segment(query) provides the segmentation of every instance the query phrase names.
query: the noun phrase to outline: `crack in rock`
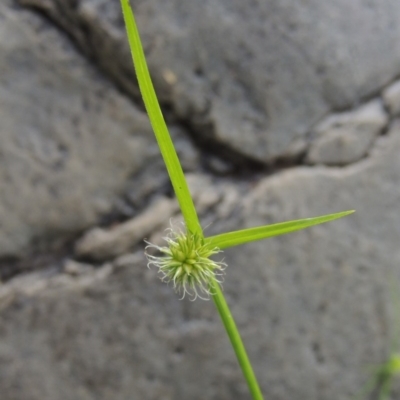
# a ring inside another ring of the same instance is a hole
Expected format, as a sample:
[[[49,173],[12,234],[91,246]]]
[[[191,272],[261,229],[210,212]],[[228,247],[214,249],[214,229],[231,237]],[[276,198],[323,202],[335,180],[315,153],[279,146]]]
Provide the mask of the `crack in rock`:
[[[362,104],[357,107],[329,115],[319,122],[316,125],[309,135],[309,139],[308,150],[305,157],[304,162],[311,165],[320,164],[331,166],[344,166],[356,163],[368,156],[377,138],[386,132],[394,118],[400,115],[400,80],[396,80],[383,89],[381,96],[377,96]]]
[[[310,164],[341,165],[348,165],[356,162],[363,158],[367,155],[375,140],[388,124],[389,118],[385,111],[381,100],[374,100],[352,111],[336,114],[332,114],[319,123],[314,129],[308,152],[306,158],[306,162]]]
[[[178,119],[178,123],[185,126],[180,135],[191,134],[203,152],[209,151],[208,147],[213,145],[215,157],[208,163],[208,170],[224,175],[239,176],[239,170],[244,169],[253,177],[260,174],[269,175],[275,174],[289,167],[320,164],[330,166],[345,166],[355,164],[369,155],[378,136],[386,131],[392,120],[400,114],[400,80],[390,84],[381,94],[357,107],[344,112],[332,114],[321,120],[312,131],[308,132],[308,141],[301,140],[293,142],[294,149],[289,156],[261,161],[221,141],[215,141],[213,122],[209,118],[210,103],[202,98],[188,101],[188,110],[177,110],[185,96],[184,92],[178,103],[177,96],[182,88],[174,89],[180,78],[173,68],[163,67],[161,71],[161,78],[155,72],[155,82],[161,89],[161,101],[169,105],[172,118]],[[95,21],[99,16],[89,6],[90,2],[82,2],[76,9],[72,6],[73,2],[63,2],[52,0],[18,0],[21,5],[34,7],[53,21],[57,23],[64,33],[67,32],[83,53],[105,72],[114,85],[121,87],[134,99],[139,98],[129,53],[118,45],[121,40],[121,21]],[[121,245],[123,235],[129,236],[127,227],[138,219],[135,218],[122,224],[114,230],[97,230],[97,250],[82,250],[83,239],[76,244],[75,255],[82,258],[86,257],[101,260],[122,254],[137,243],[137,239],[132,240],[132,236]],[[207,197],[206,193],[202,193],[203,199],[196,200],[201,212],[202,204],[207,211],[220,201],[214,193]],[[236,190],[232,190],[230,204],[226,212],[220,207],[215,208],[218,216],[229,215],[238,199]],[[62,146],[50,161],[59,164],[67,156]],[[192,170],[199,168],[198,155],[193,149],[193,155],[187,159]],[[31,147],[41,158],[48,153],[50,149],[37,147],[34,141]],[[221,166],[217,163],[222,159],[228,160],[237,167],[226,170],[226,164]],[[205,71],[199,68],[196,73],[199,81],[203,80]],[[215,92],[219,92],[218,81],[214,76]],[[78,21],[78,29],[71,31],[71,27]],[[103,49],[95,45],[103,39]],[[242,81],[240,86],[243,91],[248,89]],[[155,227],[148,234],[155,234],[159,232]],[[99,210],[106,209],[100,200]],[[199,133],[206,133],[204,137],[194,133],[194,129]],[[119,250],[115,243],[123,246]],[[51,193],[55,198],[58,193]],[[108,254],[98,255],[103,251]],[[113,239],[113,234],[119,237]],[[108,56],[115,53],[115,57]]]
[[[116,258],[113,262],[108,262],[96,267],[90,264],[79,262],[72,259],[65,259],[62,270],[57,270],[51,267],[38,271],[22,274],[14,277],[5,283],[0,284],[0,310],[8,307],[17,297],[22,296],[28,297],[39,296],[45,293],[49,294],[56,293],[61,290],[83,290],[95,286],[109,278],[112,274],[122,268],[129,267],[139,264],[145,264],[145,258],[143,253],[141,251],[134,253],[128,253]]]
[[[304,163],[304,155],[307,149],[307,135],[315,121],[319,120],[331,110],[358,104],[396,76],[398,62],[395,50],[398,42],[394,34],[388,35],[387,30],[393,31],[390,18],[384,18],[374,31],[377,18],[372,18],[369,7],[365,5],[360,6],[361,19],[365,20],[358,30],[352,29],[352,14],[341,13],[334,19],[336,3],[326,6],[316,3],[309,18],[330,22],[326,24],[305,23],[296,3],[286,9],[279,6],[272,13],[260,2],[243,19],[243,9],[222,0],[207,7],[194,4],[178,7],[154,0],[134,5],[155,86],[167,113],[191,135],[204,153],[215,147],[214,154],[238,167],[253,163],[251,169],[261,171],[266,168],[275,170]],[[127,46],[118,1],[104,1],[18,0],[23,6],[32,8],[45,15],[69,35],[82,52],[99,66],[112,82],[139,104],[140,98]],[[393,50],[384,70],[377,63],[385,46],[392,46]],[[390,15],[395,11],[386,4],[378,6],[382,16]],[[384,44],[371,47],[359,43],[368,43],[372,31],[374,43]],[[358,156],[346,156],[339,163],[345,163],[347,159],[356,160]],[[274,18],[275,13],[282,20],[279,25]],[[293,28],[302,26],[301,32]],[[353,71],[359,69],[357,77]]]
[[[75,253],[78,258],[87,258],[98,261],[118,256],[127,252],[166,221],[168,221],[171,217],[178,209],[178,205],[175,199],[173,200],[165,198],[161,198],[150,206],[142,213],[138,216],[118,225],[111,229],[95,228],[85,233],[83,237],[76,242],[75,249]]]

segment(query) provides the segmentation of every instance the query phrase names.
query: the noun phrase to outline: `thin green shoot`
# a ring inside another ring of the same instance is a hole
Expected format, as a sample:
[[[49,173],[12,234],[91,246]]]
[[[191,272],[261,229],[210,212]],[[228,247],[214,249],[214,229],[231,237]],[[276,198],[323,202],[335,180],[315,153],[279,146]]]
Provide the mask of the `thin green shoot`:
[[[259,386],[254,374],[254,372],[238,330],[234,319],[231,313],[228,305],[223,295],[219,284],[214,281],[212,283],[213,291],[215,294],[213,297],[214,302],[219,312],[222,321],[231,342],[237,358],[249,388],[249,390],[254,400],[264,400]]]
[[[208,277],[212,268],[211,263],[204,269],[204,263],[194,247],[198,246],[206,254],[205,244],[212,244],[217,247],[229,247],[240,244],[293,231],[348,215],[351,211],[310,219],[289,222],[219,235],[205,239],[184,174],[163,117],[148,69],[134,16],[128,0],[120,0],[132,56],[142,96],[162,155],[185,221],[187,230],[187,236],[176,235],[172,238],[167,238],[169,247],[158,248],[167,256],[161,261],[152,259],[153,263],[160,265],[164,272],[174,283],[182,282],[183,286],[190,289],[199,277],[195,272],[197,268],[203,268],[200,273]],[[213,299],[236,355],[251,394],[254,400],[264,400],[260,388],[238,330],[216,278],[211,275],[208,279],[209,291]],[[201,286],[205,282],[198,281]]]
[[[148,68],[139,34],[132,10],[128,0],[121,0],[122,9],[131,52],[142,97],[164,161],[187,227],[192,233],[198,233],[202,232],[197,213],[180,163],[166,124],[155,92]]]
[[[361,391],[356,397],[355,400],[360,400],[364,399],[369,395],[376,395],[378,400],[389,400],[394,379],[400,377],[400,297],[400,293],[397,279],[390,279],[391,291],[390,289],[392,304],[396,311],[395,322],[395,326],[392,332],[391,345],[390,343],[389,355],[384,363],[374,368],[372,376]]]
[[[386,361],[382,364],[375,368],[372,376],[361,391],[355,398],[355,400],[359,400],[366,399],[368,395],[373,395],[379,400],[387,400],[390,398],[390,394],[392,387],[393,381],[396,377],[400,377],[400,353],[392,353]]]

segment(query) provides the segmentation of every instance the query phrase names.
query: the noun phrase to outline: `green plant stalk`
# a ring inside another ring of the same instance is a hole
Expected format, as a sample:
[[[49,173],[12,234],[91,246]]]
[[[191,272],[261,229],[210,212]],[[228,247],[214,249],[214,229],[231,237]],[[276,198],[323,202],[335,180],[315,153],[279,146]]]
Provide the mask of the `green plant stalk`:
[[[121,0],[121,4],[133,60],[141,93],[154,131],[172,183],[180,205],[187,227],[192,233],[196,233],[204,237],[192,199],[178,158],[161,111],[150,76],[141,43],[139,34],[132,10],[128,0]],[[254,400],[264,400],[252,367],[241,338],[224,296],[218,283],[212,280],[212,297],[221,318],[234,350],[249,388]]]
[[[130,5],[129,0],[121,0],[122,11],[125,22],[128,39],[141,94],[154,132],[175,193],[177,197],[187,228],[190,232],[200,234],[202,231],[189,189],[180,163],[163,116],[151,79],[133,12]]]
[[[250,392],[254,400],[264,400],[250,361],[233,317],[230,312],[230,310],[224,296],[218,283],[214,282],[212,284],[212,297],[232,345],[246,381]]]
[[[368,393],[371,397],[371,393],[375,392],[379,396],[378,400],[385,400],[389,399],[393,381],[395,378],[400,376],[400,353],[398,352],[400,335],[400,320],[398,319],[399,315],[396,316],[395,326],[391,335],[392,337],[389,356],[384,363],[374,368],[372,376],[360,391],[354,398],[354,400],[358,400],[365,399]],[[396,278],[393,274],[389,274],[390,290],[390,294],[391,302],[397,312],[400,311],[400,294],[397,286],[398,282]]]

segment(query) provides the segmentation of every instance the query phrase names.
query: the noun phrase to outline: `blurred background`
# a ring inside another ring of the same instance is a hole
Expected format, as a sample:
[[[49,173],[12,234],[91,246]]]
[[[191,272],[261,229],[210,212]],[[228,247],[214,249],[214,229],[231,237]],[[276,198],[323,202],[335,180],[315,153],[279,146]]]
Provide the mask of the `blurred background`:
[[[356,208],[355,215],[297,233],[226,250],[224,257],[229,266],[223,287],[267,400],[351,400],[362,389],[374,369],[400,350],[397,340],[400,324],[400,116],[400,7],[399,0],[302,0],[132,0],[154,83],[207,235]],[[94,400],[251,399],[212,301],[180,300],[171,287],[160,282],[154,269],[146,269],[144,238],[159,244],[170,220],[179,221],[180,214],[139,94],[127,43],[118,0],[1,0],[0,13],[0,400]],[[394,381],[391,399],[400,398],[399,382]]]

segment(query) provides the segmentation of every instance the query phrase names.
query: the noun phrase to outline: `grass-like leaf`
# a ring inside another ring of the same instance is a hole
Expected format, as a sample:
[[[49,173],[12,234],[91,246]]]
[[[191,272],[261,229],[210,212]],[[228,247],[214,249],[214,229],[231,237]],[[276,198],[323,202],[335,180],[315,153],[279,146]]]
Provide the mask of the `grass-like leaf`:
[[[188,230],[194,234],[202,234],[202,230],[199,221],[185,177],[162,113],[158,101],[151,79],[137,27],[131,7],[128,0],[121,0],[121,4],[134,65],[139,85],[146,109],[168,172],[169,176],[179,203]]]
[[[252,228],[230,232],[208,237],[205,239],[207,243],[220,249],[231,247],[250,242],[281,235],[300,230],[309,227],[330,221],[352,214],[355,210],[350,210],[342,212],[316,217],[290,221]]]

